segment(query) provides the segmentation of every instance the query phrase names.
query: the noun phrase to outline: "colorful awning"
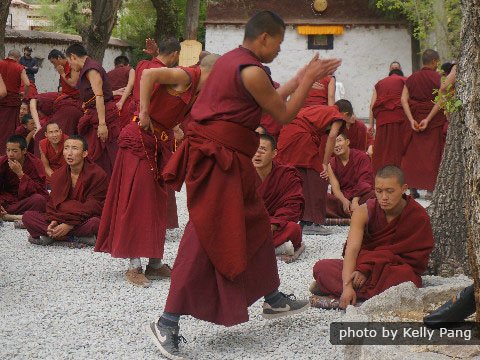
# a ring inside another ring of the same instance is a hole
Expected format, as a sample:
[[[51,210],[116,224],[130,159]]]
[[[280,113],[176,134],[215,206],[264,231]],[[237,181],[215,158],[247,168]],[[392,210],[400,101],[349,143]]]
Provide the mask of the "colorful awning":
[[[334,25],[299,25],[301,26],[297,26],[297,32],[301,35],[342,35],[344,32],[344,26]]]

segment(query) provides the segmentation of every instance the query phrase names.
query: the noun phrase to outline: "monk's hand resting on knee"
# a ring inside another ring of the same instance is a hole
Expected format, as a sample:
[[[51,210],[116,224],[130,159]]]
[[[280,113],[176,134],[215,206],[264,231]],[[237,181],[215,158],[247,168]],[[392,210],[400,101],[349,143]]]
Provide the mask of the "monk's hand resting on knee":
[[[52,237],[53,231],[56,226],[58,226],[58,222],[57,221],[53,221],[48,225],[47,230],[47,235],[51,237]]]
[[[58,225],[53,229],[51,237],[56,238],[61,238],[66,236],[73,228],[73,227],[74,226],[63,223]]]
[[[98,127],[97,133],[98,139],[99,137],[101,141],[104,142],[108,139],[108,129],[106,124],[102,123],[100,123]]]
[[[364,274],[359,271],[354,271],[352,274],[353,277],[352,282],[353,288],[357,290],[361,288],[365,283],[367,279],[367,278]]]

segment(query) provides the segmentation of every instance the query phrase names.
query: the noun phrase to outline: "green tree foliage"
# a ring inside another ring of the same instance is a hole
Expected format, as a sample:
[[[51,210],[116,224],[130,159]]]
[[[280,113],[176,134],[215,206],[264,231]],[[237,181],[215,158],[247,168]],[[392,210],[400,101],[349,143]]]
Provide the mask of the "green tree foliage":
[[[90,1],[86,0],[64,0],[60,1],[56,0],[39,0],[39,4],[43,5],[40,9],[40,14],[48,19],[51,25],[44,30],[48,31],[59,32],[79,35],[88,25],[90,18]]]

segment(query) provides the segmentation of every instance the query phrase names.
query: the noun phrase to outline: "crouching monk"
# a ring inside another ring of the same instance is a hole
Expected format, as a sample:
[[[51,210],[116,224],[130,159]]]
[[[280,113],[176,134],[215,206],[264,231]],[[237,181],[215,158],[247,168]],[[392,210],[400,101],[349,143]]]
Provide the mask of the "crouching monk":
[[[107,191],[108,183],[107,174],[97,165],[87,160],[88,153],[86,141],[81,136],[73,135],[64,142],[63,153],[67,164],[54,172],[51,177],[51,191],[47,205],[46,212],[28,211],[23,215],[23,224],[30,234],[29,242],[38,245],[49,245],[58,240],[68,240],[94,246],[100,222],[100,217]]]
[[[253,164],[256,169],[258,176],[258,182],[257,189],[264,202],[267,211],[269,215],[274,245],[276,255],[286,262],[291,262],[296,260],[304,250],[305,246],[302,242],[302,231],[301,227],[298,223],[302,216],[305,202],[303,197],[302,180],[300,173],[293,167],[278,164],[272,161],[277,154],[275,139],[272,136],[264,134],[260,136],[260,143],[256,153],[253,159]]]
[[[345,308],[349,305],[355,305],[358,300],[366,300],[393,286],[410,281],[418,287],[422,286],[421,276],[426,269],[434,243],[430,221],[425,209],[412,198],[403,194],[408,187],[404,180],[403,172],[396,166],[386,166],[378,171],[375,180],[376,199],[371,199],[354,211],[349,234],[344,253],[344,260],[334,259],[318,260],[313,270],[315,281],[310,290],[317,295],[325,295],[336,298],[340,297],[339,308]],[[321,301],[317,305],[323,308],[325,304]]]

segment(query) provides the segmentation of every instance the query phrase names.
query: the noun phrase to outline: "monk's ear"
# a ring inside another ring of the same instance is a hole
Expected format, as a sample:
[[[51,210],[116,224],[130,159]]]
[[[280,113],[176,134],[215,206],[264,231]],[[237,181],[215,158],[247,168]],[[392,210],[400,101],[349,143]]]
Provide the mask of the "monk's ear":
[[[84,150],[86,151],[83,151],[82,156],[84,159],[88,156],[88,150]]]
[[[278,150],[276,149],[273,150],[273,154],[272,158],[275,158],[277,156],[278,152]]]
[[[407,185],[406,183],[402,185],[402,191],[404,194],[409,187],[408,184]]]

